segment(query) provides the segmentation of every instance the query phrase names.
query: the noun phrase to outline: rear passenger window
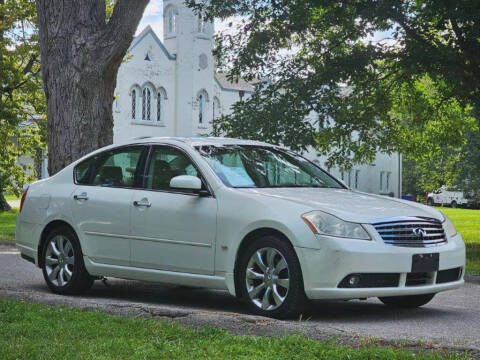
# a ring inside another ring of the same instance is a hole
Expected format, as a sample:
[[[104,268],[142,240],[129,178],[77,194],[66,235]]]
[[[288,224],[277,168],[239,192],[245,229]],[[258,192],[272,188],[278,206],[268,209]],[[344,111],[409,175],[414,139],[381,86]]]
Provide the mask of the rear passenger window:
[[[143,147],[131,147],[114,150],[100,155],[93,172],[93,185],[109,187],[135,187],[137,183],[137,168],[143,151]]]
[[[86,185],[90,183],[89,182],[91,171],[95,161],[95,160],[94,156],[84,161],[75,167],[74,172],[75,182],[78,184]]]

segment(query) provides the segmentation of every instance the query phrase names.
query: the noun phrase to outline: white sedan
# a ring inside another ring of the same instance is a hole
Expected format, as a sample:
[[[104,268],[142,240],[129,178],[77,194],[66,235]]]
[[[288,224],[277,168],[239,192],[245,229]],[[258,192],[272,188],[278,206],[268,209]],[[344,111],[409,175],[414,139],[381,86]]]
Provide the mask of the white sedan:
[[[23,258],[32,262],[42,269],[46,283],[54,293],[75,294],[89,289],[96,278],[110,277],[229,290],[231,294],[243,298],[254,313],[280,318],[298,316],[306,299],[350,299],[376,297],[389,306],[418,307],[427,303],[439,292],[462,286],[465,266],[465,245],[450,220],[435,209],[411,202],[353,191],[313,163],[287,149],[259,142],[214,138],[142,138],[100,149],[73,163],[52,177],[32,184],[24,194],[17,222],[16,239]]]

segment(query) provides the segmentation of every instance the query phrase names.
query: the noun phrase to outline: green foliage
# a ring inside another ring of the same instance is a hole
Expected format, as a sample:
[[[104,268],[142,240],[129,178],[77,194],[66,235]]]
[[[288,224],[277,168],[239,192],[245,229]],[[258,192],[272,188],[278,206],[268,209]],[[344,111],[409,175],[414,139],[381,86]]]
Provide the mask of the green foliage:
[[[15,238],[16,219],[18,215],[19,211],[18,209],[13,209],[8,211],[0,212],[0,239],[3,240],[13,241]]]
[[[417,354],[404,350],[371,345],[355,348],[310,340],[297,335],[278,337],[233,336],[225,331],[207,327],[196,329],[180,327],[176,324],[154,320],[123,318],[95,312],[88,312],[62,307],[29,304],[22,301],[0,300],[0,345],[2,349],[2,359],[99,359],[266,359],[322,359],[335,360],[345,359],[356,360],[377,359],[400,360],[415,359],[419,360],[468,359],[467,355],[450,354],[442,352]]]
[[[387,153],[400,151],[415,159],[424,155],[430,158],[438,157],[439,141],[446,140],[448,149],[461,147],[470,124],[466,119],[470,105],[476,108],[480,106],[480,3],[472,1],[453,2],[445,0],[405,1],[401,0],[381,1],[361,0],[357,1],[279,0],[218,0],[202,1],[188,0],[188,6],[205,11],[210,17],[228,18],[235,15],[239,21],[232,21],[233,31],[228,30],[218,37],[216,51],[232,78],[241,76],[249,80],[271,79],[273,83],[262,83],[257,94],[235,107],[233,113],[214,122],[216,133],[271,141],[302,150],[313,146],[320,154],[329,154],[329,164],[347,168],[356,162],[369,162],[379,149]],[[318,132],[319,125],[333,119],[331,126]],[[453,157],[442,159],[442,165],[453,163]],[[319,115],[316,119],[306,118],[313,110]],[[373,41],[373,35],[388,38]]]
[[[466,271],[470,274],[480,275],[480,233],[478,229],[480,228],[480,210],[460,209],[456,208],[456,209],[442,207],[438,209],[450,218],[454,224],[457,230],[462,236],[466,244],[467,266]]]
[[[462,105],[457,99],[443,96],[448,92],[446,84],[442,81],[434,82],[429,76],[424,76],[412,82],[404,83],[397,87],[391,93],[392,104],[389,113],[392,138],[396,148],[404,155],[404,170],[405,178],[404,191],[413,195],[431,191],[443,185],[453,186],[457,181],[460,175],[460,169],[458,165],[460,161],[460,151],[467,143],[467,137],[478,135],[477,120],[471,116],[471,107]]]
[[[456,182],[458,187],[464,190],[476,192],[478,197],[480,194],[480,131],[467,133],[466,138],[466,143],[462,148],[458,156],[459,160],[456,165],[458,173],[457,181]],[[480,128],[480,117],[477,112],[477,128]]]
[[[2,149],[0,153],[0,195],[5,191],[13,192],[18,195],[23,184],[33,180],[35,176],[32,166],[22,165],[18,158],[28,156],[35,157],[36,149],[41,146],[42,132],[45,110],[45,98],[40,77],[38,38],[35,28],[36,14],[34,1],[26,0],[0,0],[0,76],[2,83],[0,87],[0,145]]]
[[[108,21],[111,17],[113,13],[113,10],[115,6],[117,0],[105,0],[105,15],[107,23]]]

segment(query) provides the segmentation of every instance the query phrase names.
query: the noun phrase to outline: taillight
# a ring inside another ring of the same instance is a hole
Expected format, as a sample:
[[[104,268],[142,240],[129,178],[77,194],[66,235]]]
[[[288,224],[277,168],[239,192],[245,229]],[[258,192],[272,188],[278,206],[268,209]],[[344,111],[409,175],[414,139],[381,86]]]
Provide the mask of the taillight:
[[[20,205],[20,212],[21,212],[26,198],[28,190],[28,187],[23,194],[21,198]]]

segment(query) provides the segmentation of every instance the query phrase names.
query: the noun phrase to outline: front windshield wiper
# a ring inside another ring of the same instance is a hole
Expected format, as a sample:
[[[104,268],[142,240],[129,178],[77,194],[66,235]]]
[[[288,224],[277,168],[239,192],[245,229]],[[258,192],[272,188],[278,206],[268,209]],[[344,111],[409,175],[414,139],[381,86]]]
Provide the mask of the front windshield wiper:
[[[307,185],[291,184],[283,184],[279,185],[274,185],[262,186],[258,186],[258,188],[333,188],[338,189],[339,187],[332,186],[328,185],[317,185],[311,184]]]

